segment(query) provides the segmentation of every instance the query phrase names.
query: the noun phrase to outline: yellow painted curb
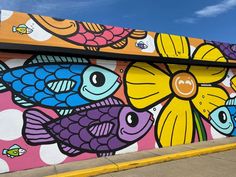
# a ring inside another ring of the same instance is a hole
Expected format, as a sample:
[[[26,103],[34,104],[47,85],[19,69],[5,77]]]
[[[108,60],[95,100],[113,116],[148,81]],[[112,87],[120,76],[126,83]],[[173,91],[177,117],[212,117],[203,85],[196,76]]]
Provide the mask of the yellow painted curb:
[[[105,173],[117,172],[118,171],[129,169],[146,166],[149,165],[164,162],[180,159],[207,154],[225,151],[233,149],[236,149],[236,143],[232,143],[232,144],[221,145],[217,146],[198,149],[191,150],[177,153],[173,154],[169,154],[160,156],[147,158],[143,159],[130,161],[119,163],[97,167],[80,170],[69,172],[53,175],[47,177],[85,177],[104,174]]]

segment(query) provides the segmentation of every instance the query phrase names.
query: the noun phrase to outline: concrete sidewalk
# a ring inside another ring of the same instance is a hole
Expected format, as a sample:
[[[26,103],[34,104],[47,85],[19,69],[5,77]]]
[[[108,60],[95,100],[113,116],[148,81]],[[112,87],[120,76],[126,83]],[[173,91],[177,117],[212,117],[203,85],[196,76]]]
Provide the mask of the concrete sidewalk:
[[[236,177],[236,150],[230,150],[228,151],[195,157],[183,159],[162,163],[152,165],[133,169],[102,175],[96,177]]]
[[[202,156],[168,162],[148,166],[105,175],[101,175],[100,177],[122,176],[133,177],[137,176],[141,177],[162,176],[176,176],[177,174],[181,174],[181,176],[202,176],[209,169],[207,176],[210,177],[215,177],[218,173],[221,177],[223,173],[224,177],[231,176],[236,176],[236,150],[228,151]],[[124,162],[141,159],[183,152],[195,149],[210,147],[232,143],[236,143],[236,137],[232,138],[226,138],[215,140],[172,147],[145,151],[125,154],[99,158],[64,164],[46,167],[30,170],[21,171],[17,172],[4,174],[0,175],[0,177],[40,177],[49,175],[58,174],[65,172],[84,169],[102,166],[107,165],[113,165],[120,162]],[[225,176],[226,172],[232,173],[230,175],[226,175]],[[234,170],[235,174],[232,174]]]

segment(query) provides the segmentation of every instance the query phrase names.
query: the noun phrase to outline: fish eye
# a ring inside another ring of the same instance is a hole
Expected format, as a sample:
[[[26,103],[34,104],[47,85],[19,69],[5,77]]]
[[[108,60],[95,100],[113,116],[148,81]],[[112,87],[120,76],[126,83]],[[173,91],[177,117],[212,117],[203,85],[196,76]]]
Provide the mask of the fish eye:
[[[220,111],[218,115],[219,117],[220,122],[222,123],[226,123],[227,119],[227,115],[224,113],[226,112]]]
[[[95,72],[91,74],[90,77],[90,81],[92,84],[93,85],[96,87],[100,87],[104,85],[105,81],[105,76],[100,72]]]
[[[131,127],[133,127],[137,126],[137,125],[139,121],[137,114],[133,112],[131,112],[127,114],[126,119],[127,124]]]

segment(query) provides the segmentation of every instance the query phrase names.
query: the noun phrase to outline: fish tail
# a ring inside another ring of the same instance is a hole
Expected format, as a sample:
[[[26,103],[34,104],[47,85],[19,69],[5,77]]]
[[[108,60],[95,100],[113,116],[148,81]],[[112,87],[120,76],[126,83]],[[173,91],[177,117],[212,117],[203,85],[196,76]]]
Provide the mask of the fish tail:
[[[23,113],[24,125],[22,131],[23,136],[25,140],[28,144],[33,145],[45,144],[54,143],[55,141],[49,133],[48,133],[46,129],[45,131],[44,124],[52,120],[53,119],[42,112],[36,109],[30,109],[26,111]]]
[[[4,71],[5,71],[10,68],[8,68],[8,67],[4,62],[0,61],[0,93],[2,91],[6,91],[7,89],[3,83],[2,84],[2,79],[1,79],[4,73]]]
[[[13,33],[14,32],[18,31],[15,29],[18,27],[14,26],[12,28]]]
[[[3,155],[7,155],[7,149],[3,149],[2,153]]]

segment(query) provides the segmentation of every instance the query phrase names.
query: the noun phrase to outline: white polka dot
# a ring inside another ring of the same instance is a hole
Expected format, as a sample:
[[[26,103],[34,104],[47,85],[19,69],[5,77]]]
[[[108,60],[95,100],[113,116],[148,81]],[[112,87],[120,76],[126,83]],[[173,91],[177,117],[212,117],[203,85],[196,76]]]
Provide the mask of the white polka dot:
[[[6,20],[10,18],[13,14],[15,12],[12,11],[2,10],[1,13],[0,17],[1,15],[1,22]]]
[[[8,67],[12,68],[20,66],[24,66],[23,65],[26,60],[27,59],[9,59],[11,60],[7,60],[5,63]]]
[[[117,65],[117,61],[115,60],[103,60],[99,59],[97,60],[96,61],[97,65],[99,65],[109,69],[113,71],[115,70]]]
[[[44,41],[49,40],[52,36],[52,35],[43,29],[35,22],[31,19],[28,22],[27,20],[26,26],[31,29],[33,30],[33,32],[27,35],[31,38],[37,41]]]
[[[67,157],[67,156],[61,153],[57,145],[58,144],[52,144],[48,145],[41,145],[40,150],[40,156],[41,160],[47,164],[52,165],[58,164],[63,162]]]
[[[147,35],[146,38],[139,40],[137,40],[136,46],[137,48],[137,44],[141,42],[143,42],[146,46],[148,48],[142,49],[141,50],[142,52],[149,53],[153,53],[155,50],[155,43],[153,37],[149,35]]]
[[[193,54],[196,49],[196,47],[192,46],[190,46],[190,54],[192,58],[193,56]]]
[[[230,98],[235,98],[236,97],[236,93],[231,93],[230,96]]]
[[[130,152],[137,152],[138,150],[138,143],[135,143],[127,147],[116,152],[116,154],[122,154]]]
[[[149,109],[149,113],[150,111],[153,115],[153,117],[155,120],[155,122],[163,106],[160,104],[157,105],[153,107],[154,108]]]
[[[21,132],[23,124],[22,112],[18,110],[14,109],[9,109],[0,112],[0,140],[4,140],[8,141],[17,139],[21,137],[22,136]]]
[[[214,139],[225,138],[226,136],[220,133],[216,130],[214,130],[216,129],[211,126],[211,130],[210,128],[211,132],[211,134],[213,138]]]
[[[230,87],[230,81],[234,75],[231,69],[229,69],[227,74],[225,78],[222,83],[227,87]]]
[[[0,173],[4,173],[9,172],[9,167],[7,163],[7,162],[0,158]]]

